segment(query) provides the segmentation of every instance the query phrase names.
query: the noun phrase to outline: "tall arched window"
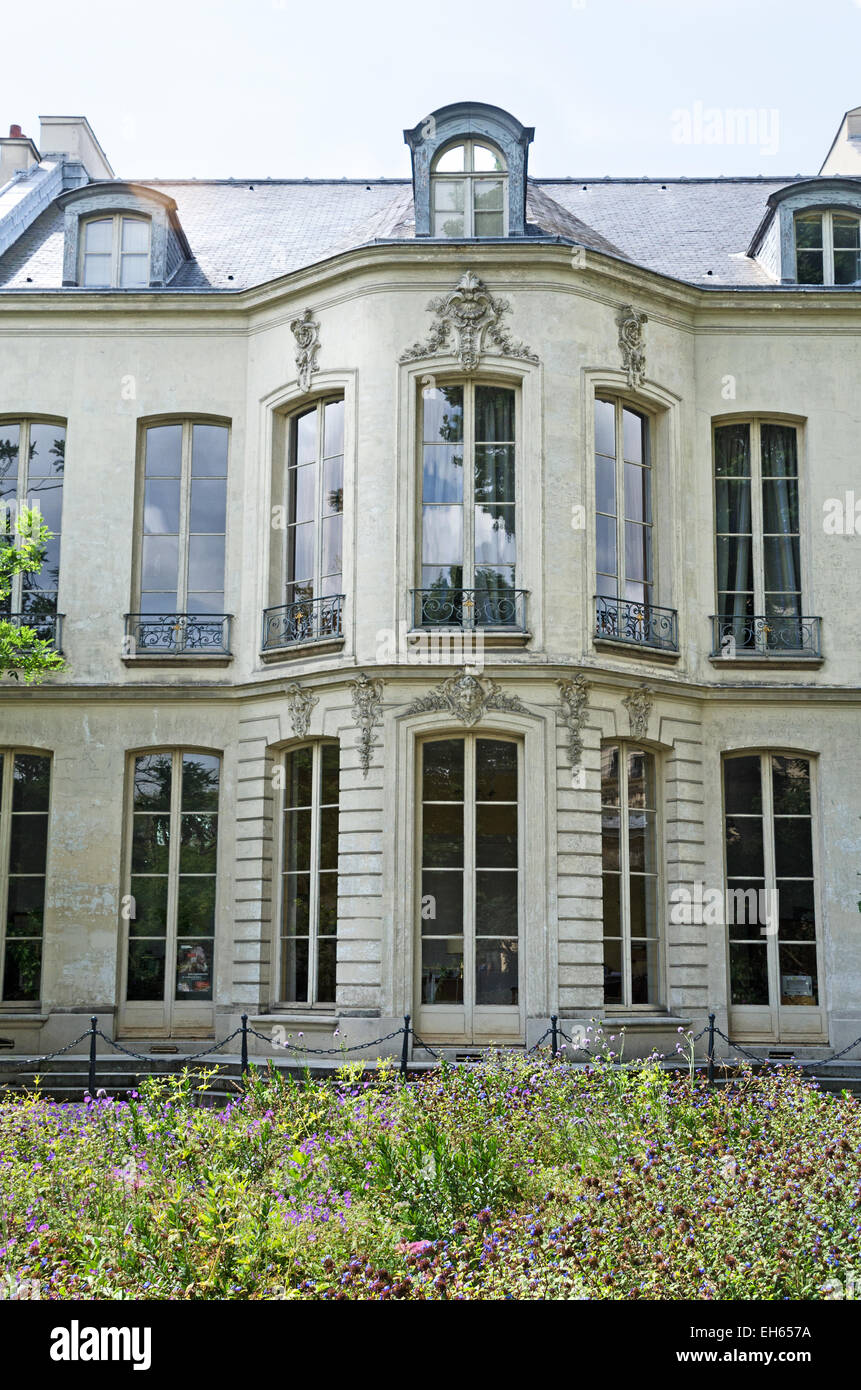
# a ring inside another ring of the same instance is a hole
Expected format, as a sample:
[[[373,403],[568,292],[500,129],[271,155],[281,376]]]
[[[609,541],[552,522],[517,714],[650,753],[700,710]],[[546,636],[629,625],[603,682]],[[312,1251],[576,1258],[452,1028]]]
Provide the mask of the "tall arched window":
[[[507,234],[507,171],[504,159],[498,149],[482,141],[467,139],[445,149],[437,156],[432,169],[432,201],[433,235],[437,237],[458,238],[503,236]]]

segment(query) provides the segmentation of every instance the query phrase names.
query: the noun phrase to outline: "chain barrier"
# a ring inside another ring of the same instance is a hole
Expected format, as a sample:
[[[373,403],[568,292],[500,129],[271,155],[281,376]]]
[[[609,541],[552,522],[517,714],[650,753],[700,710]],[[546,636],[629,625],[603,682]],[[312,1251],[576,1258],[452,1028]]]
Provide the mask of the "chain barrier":
[[[12,1065],[19,1067],[40,1064],[53,1059],[65,1053],[89,1036],[91,1029],[86,1032],[68,1044],[51,1053],[35,1058],[26,1058],[14,1057],[0,1058],[0,1065]]]
[[[401,1028],[383,1037],[366,1043],[345,1045],[339,1048],[323,1049],[310,1048],[302,1044],[284,1043],[269,1037],[250,1027],[247,1031],[249,1036],[254,1036],[274,1047],[281,1047],[287,1050],[315,1055],[336,1055],[375,1047],[382,1043],[403,1035],[405,1029]]]

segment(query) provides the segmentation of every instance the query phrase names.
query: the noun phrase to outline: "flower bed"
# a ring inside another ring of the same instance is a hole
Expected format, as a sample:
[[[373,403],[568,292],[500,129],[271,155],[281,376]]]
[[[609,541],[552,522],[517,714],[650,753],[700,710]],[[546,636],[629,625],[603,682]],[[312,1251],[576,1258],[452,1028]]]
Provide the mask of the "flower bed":
[[[853,1096],[830,1097],[790,1068],[737,1076],[727,1088],[712,1089],[689,1073],[670,1074],[653,1064],[573,1069],[548,1059],[501,1053],[480,1064],[441,1068],[406,1086],[386,1067],[370,1078],[348,1065],[335,1082],[286,1080],[276,1072],[252,1074],[246,1091],[222,1111],[194,1105],[191,1077],[146,1082],[123,1103],[101,1098],[81,1106],[58,1105],[36,1095],[0,1104],[0,1296],[56,1298],[379,1299],[821,1299],[861,1285],[861,1113]]]

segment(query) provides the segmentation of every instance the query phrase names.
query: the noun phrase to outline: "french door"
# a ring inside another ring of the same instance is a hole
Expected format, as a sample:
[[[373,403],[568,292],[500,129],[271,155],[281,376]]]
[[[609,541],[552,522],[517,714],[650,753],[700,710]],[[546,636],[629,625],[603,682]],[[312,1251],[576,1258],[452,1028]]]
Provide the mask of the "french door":
[[[418,779],[420,794],[418,836],[417,967],[418,1033],[429,1041],[463,1043],[516,1042],[523,1036],[521,964],[519,956],[522,880],[522,831],[520,811],[521,749],[516,740],[476,735],[426,740],[420,745]]]
[[[214,1026],[214,953],[220,760],[213,755],[178,750],[147,753],[135,758],[130,793],[126,891],[121,908],[125,926],[124,975],[120,1029],[130,1035],[197,1036],[209,1034]]]
[[[752,1041],[823,1042],[827,1029],[822,995],[821,944],[817,923],[817,901],[811,787],[811,765],[808,759],[791,755],[758,753],[726,756],[723,764],[726,874],[726,913],[728,937],[730,993],[729,1023],[732,1034]]]

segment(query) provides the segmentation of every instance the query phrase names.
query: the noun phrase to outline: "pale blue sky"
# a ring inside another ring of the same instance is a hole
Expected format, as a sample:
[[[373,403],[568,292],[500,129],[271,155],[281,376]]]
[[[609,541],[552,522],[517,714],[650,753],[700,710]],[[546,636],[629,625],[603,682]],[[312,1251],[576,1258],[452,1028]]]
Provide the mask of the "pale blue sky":
[[[410,162],[401,131],[452,100],[471,99],[500,104],[537,131],[530,158],[531,173],[542,176],[774,174],[816,173],[845,109],[861,103],[861,0],[490,0],[301,0],[208,0],[137,0],[41,0],[40,5],[6,5],[0,27],[3,61],[0,85],[0,126],[18,123],[38,140],[38,114],[86,114],[118,174],[129,177],[317,177],[408,176]],[[741,107],[759,112],[757,137],[744,143],[707,141],[727,128],[722,113]],[[689,112],[691,143],[679,142],[686,129],[679,111]]]

